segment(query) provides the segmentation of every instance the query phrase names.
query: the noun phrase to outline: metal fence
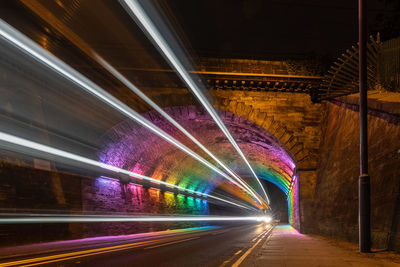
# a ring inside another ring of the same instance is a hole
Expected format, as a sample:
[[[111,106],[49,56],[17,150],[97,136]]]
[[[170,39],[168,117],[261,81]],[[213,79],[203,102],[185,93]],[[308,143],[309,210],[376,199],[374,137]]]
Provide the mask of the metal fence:
[[[358,46],[352,46],[352,48],[347,50],[333,63],[321,82],[316,99],[317,102],[325,99],[331,99],[336,97],[355,93],[359,91],[359,68],[358,70],[359,53]],[[375,39],[371,35],[367,44],[367,64],[368,88],[375,88],[377,80],[377,69],[380,46],[379,37]]]
[[[395,39],[389,40],[382,43],[381,46],[378,64],[379,64],[379,70],[378,74],[379,76],[378,80],[383,90],[394,91],[400,92],[400,37]]]
[[[378,34],[376,39],[371,36],[367,44],[367,59],[368,65],[367,69],[368,75],[368,90],[374,90],[393,91],[400,92],[400,37],[392,40],[381,42]],[[332,65],[324,77],[313,100],[317,102],[326,99],[330,99],[341,96],[359,92],[358,69],[358,46],[353,46],[340,56]]]

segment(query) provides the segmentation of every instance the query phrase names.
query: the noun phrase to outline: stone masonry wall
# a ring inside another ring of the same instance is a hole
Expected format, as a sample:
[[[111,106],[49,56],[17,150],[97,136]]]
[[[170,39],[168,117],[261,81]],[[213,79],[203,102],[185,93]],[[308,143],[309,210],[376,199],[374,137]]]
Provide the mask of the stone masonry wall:
[[[253,121],[267,130],[277,138],[287,148],[297,161],[299,199],[300,201],[299,206],[296,206],[296,214],[300,214],[300,222],[291,222],[299,230],[302,230],[300,226],[307,220],[313,218],[310,207],[314,201],[314,197],[316,178],[316,170],[319,157],[319,149],[322,136],[322,124],[324,111],[324,107],[320,104],[312,103],[309,95],[298,93],[236,91],[214,90],[212,93],[216,100],[216,106],[222,110],[228,111]]]
[[[18,165],[12,165],[4,162],[0,162],[0,200],[2,213],[26,213],[30,214],[39,213],[48,213],[68,214],[81,211],[81,177],[64,173],[58,173],[35,169],[31,167]],[[69,238],[77,238],[82,236],[82,225],[78,223],[72,224],[6,224],[0,225],[0,246],[39,242]],[[53,181],[55,177],[60,181],[59,186],[62,192],[62,202],[56,190]]]
[[[220,110],[228,111],[253,121],[267,130],[282,142],[297,160],[298,164],[298,169],[308,169],[316,167],[318,159],[318,153],[322,131],[321,124],[323,117],[323,108],[321,104],[312,103],[309,95],[300,93],[264,92],[216,90],[211,92],[217,101],[216,105]]]
[[[358,96],[349,96],[338,101],[326,103],[326,115],[324,139],[321,146],[321,159],[318,167],[313,206],[309,207],[313,215],[312,220],[307,220],[303,227],[306,232],[326,235],[358,242],[358,188],[359,166],[359,127]],[[400,251],[400,226],[399,222],[400,210],[400,111],[400,99],[399,94],[390,96],[384,93],[371,92],[369,96],[368,134],[369,142],[369,172],[371,179],[371,215],[373,247],[383,249],[392,249]]]
[[[207,201],[198,198],[188,197],[167,192],[156,189],[134,184],[123,184],[116,180],[99,177],[96,179],[86,179],[82,180],[82,187],[83,193],[82,208],[85,213],[121,215],[167,215],[172,214],[201,215],[205,215],[209,214],[209,205]],[[188,222],[172,223],[135,223],[105,223],[85,224],[83,233],[87,236],[112,235],[128,234],[141,232],[156,231],[177,228],[182,228],[202,226],[204,223],[192,223]]]
[[[209,214],[211,208],[211,214],[219,214],[219,207],[204,200],[161,191],[131,184],[125,185],[115,180],[91,177],[63,172],[51,172],[33,168],[28,165],[18,165],[0,162],[0,197],[2,213],[47,214],[63,214],[138,215],[145,214],[149,215],[174,214]],[[196,227],[205,225],[205,223],[188,223],[184,222],[176,223],[132,223],[64,223],[6,224],[0,225],[0,247],[5,246],[88,237],[93,236],[129,234],[179,228]],[[52,180],[55,174],[59,180],[63,201],[59,202]]]

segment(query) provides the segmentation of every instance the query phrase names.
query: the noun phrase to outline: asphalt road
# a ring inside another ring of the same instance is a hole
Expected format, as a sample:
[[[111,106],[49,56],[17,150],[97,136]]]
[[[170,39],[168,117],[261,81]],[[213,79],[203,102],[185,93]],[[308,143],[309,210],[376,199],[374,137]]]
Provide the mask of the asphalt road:
[[[263,223],[257,224],[233,225],[215,228],[206,228],[199,231],[178,232],[163,236],[157,236],[152,238],[133,240],[123,240],[98,244],[67,250],[20,258],[9,259],[0,263],[0,267],[5,266],[94,266],[98,267],[103,266],[216,266],[237,266],[245,257],[251,253],[252,247],[254,247],[268,236],[271,226]]]

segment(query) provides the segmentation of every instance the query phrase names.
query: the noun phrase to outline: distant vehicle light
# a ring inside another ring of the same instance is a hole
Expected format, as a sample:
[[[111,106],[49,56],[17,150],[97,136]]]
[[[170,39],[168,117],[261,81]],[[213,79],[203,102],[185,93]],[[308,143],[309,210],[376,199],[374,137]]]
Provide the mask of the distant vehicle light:
[[[272,222],[272,218],[269,216],[265,216],[263,219],[264,222],[268,223]]]

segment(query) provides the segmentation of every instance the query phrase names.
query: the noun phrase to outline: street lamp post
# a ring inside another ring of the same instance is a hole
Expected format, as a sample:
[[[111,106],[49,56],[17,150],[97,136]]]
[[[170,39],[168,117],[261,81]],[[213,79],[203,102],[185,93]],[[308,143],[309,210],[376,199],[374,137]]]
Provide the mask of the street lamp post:
[[[370,178],[368,174],[368,141],[367,118],[368,109],[367,102],[367,23],[366,12],[367,14],[366,0],[359,0],[358,14],[359,16],[359,79],[360,101],[360,166],[359,189],[359,246],[360,252],[370,252],[371,246],[370,205]]]

